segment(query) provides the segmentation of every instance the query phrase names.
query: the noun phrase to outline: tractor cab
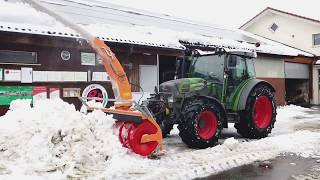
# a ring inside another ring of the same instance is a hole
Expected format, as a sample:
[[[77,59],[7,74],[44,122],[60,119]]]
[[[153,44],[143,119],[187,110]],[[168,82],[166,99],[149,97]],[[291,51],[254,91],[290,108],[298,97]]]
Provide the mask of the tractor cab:
[[[256,53],[249,51],[243,51],[229,50],[218,48],[217,47],[216,51],[211,51],[193,50],[189,55],[182,59],[177,59],[177,66],[176,77],[177,79],[184,78],[200,78],[206,81],[208,87],[209,95],[214,97],[218,99],[223,103],[230,104],[236,92],[246,81],[255,77],[254,59],[256,58]]]

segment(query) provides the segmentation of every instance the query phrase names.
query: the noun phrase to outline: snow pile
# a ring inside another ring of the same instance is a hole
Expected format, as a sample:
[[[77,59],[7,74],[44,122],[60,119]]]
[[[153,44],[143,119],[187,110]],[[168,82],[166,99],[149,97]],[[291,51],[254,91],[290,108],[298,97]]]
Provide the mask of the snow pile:
[[[33,108],[24,100],[14,101],[10,111],[4,116],[0,118],[0,178],[9,179],[19,178],[42,179],[89,178],[97,179],[101,178],[116,179],[189,179],[206,176],[257,161],[272,159],[282,153],[295,153],[304,157],[320,157],[320,136],[319,127],[314,131],[306,130],[304,125],[310,123],[319,123],[320,115],[310,113],[312,110],[295,106],[278,107],[278,114],[275,128],[270,137],[258,140],[240,139],[231,138],[223,139],[221,144],[214,147],[200,150],[189,149],[180,140],[175,129],[173,134],[163,142],[167,150],[167,154],[158,160],[149,159],[130,153],[120,145],[113,129],[114,120],[100,111],[95,111],[86,115],[76,111],[73,105],[68,104],[59,99],[38,101]]]
[[[12,101],[10,104],[9,110],[10,109],[12,111],[19,109],[27,109],[31,107],[31,99],[17,99],[19,100]]]
[[[61,178],[69,176],[74,176],[83,169],[92,167],[91,176],[96,171],[101,171],[108,167],[108,160],[111,160],[126,153],[126,149],[122,147],[112,129],[114,121],[110,116],[106,116],[103,112],[97,111],[84,115],[76,111],[74,106],[66,103],[59,99],[54,100],[49,100],[37,101],[34,108],[27,107],[25,101],[13,101],[11,110],[4,116],[0,117],[0,174],[29,175],[41,175],[46,176],[50,174],[50,178]]]
[[[235,139],[232,137],[233,138],[229,138],[224,141],[223,145],[227,146],[228,148],[232,150],[233,149],[234,149],[239,145],[239,141]]]

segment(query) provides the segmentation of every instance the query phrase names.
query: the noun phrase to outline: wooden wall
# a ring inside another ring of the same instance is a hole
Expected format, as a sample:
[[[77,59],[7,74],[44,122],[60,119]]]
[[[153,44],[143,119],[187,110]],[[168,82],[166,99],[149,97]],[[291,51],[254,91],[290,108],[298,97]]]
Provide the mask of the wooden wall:
[[[275,95],[277,105],[281,105],[282,106],[286,104],[285,96],[286,92],[285,83],[285,79],[283,78],[266,78],[256,77],[259,79],[264,80],[270,83],[275,89],[276,90]]]
[[[0,50],[26,51],[37,52],[38,59],[38,63],[33,65],[9,64],[0,64],[0,68],[7,69],[21,69],[21,67],[30,67],[35,71],[70,71],[93,72],[105,72],[103,65],[89,66],[81,65],[81,52],[93,52],[86,42],[87,41],[76,39],[45,36],[16,33],[0,32]],[[134,46],[126,44],[122,44],[108,43],[111,48],[122,64],[126,72],[131,83],[139,85],[139,64],[148,65],[157,65],[157,54],[160,54],[174,56],[182,55],[183,52],[169,49],[158,49],[154,47],[140,46]],[[60,97],[62,97],[62,88],[80,88],[82,92],[85,87],[91,84],[99,84],[105,87],[110,97],[108,98],[113,98],[113,94],[110,82],[47,82],[27,84],[23,84],[19,82],[10,82],[0,81],[0,86],[35,86],[60,87]],[[71,54],[71,58],[67,61],[62,60],[60,56],[62,50],[68,50]],[[76,98],[63,98],[66,102],[73,103],[79,109],[81,105],[79,100]],[[0,106],[0,115],[5,113],[9,106]],[[133,91],[139,91],[139,87],[135,86],[131,86]]]

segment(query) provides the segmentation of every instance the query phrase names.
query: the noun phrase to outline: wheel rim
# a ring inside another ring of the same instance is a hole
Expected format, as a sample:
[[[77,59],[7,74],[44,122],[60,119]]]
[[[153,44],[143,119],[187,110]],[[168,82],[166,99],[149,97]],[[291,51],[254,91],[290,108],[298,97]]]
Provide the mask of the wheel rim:
[[[270,125],[272,117],[272,104],[269,98],[265,96],[261,96],[257,98],[254,105],[254,122],[256,126],[257,127],[261,129],[267,128]]]
[[[132,151],[143,156],[146,156],[150,154],[157,148],[158,144],[157,142],[153,141],[145,143],[141,143],[141,139],[144,134],[154,134],[157,132],[157,128],[150,122],[145,120],[134,129],[129,132],[129,144]]]
[[[208,111],[203,111],[205,112],[201,112],[198,119],[198,126],[197,124],[198,131],[198,135],[203,139],[208,140],[211,138],[216,134],[217,130],[217,117],[214,112]]]

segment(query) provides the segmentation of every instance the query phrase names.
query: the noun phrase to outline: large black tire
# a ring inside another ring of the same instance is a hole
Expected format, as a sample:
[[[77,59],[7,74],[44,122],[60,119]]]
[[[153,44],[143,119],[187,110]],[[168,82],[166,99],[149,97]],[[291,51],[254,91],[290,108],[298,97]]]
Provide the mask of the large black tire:
[[[156,120],[162,131],[162,135],[164,138],[168,136],[173,128],[173,126],[174,124],[170,122],[169,121],[166,117],[166,109],[165,104],[164,102],[159,100],[159,98],[155,96],[155,97],[148,98],[147,102],[147,106],[148,108],[153,114]]]
[[[224,112],[219,103],[213,100],[203,98],[201,99],[195,99],[186,103],[182,109],[181,114],[182,112],[182,117],[180,122],[178,126],[179,131],[179,135],[184,143],[189,147],[194,148],[205,148],[214,146],[217,143],[222,131],[224,118],[223,113]],[[215,122],[215,126],[211,124]],[[209,133],[203,133],[207,131]]]
[[[268,136],[274,126],[276,119],[276,104],[274,94],[272,90],[269,86],[265,85],[259,85],[253,89],[249,95],[247,101],[246,106],[244,111],[240,112],[240,122],[235,124],[235,127],[240,135],[246,138],[258,139],[263,138]]]

